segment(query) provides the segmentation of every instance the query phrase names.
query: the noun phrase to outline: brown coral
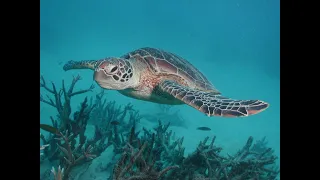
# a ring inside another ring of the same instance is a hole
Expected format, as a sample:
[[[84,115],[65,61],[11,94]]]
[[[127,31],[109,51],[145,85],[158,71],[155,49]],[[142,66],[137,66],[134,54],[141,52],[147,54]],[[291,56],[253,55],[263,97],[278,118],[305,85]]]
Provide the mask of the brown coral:
[[[147,142],[144,142],[142,146],[137,150],[134,149],[129,143],[127,144],[128,150],[122,154],[122,156],[118,162],[115,166],[113,172],[113,180],[157,180],[170,170],[171,170],[179,167],[177,166],[170,166],[158,172],[154,169],[153,170],[154,161],[152,164],[148,164],[143,156],[143,152],[146,148],[147,146]]]

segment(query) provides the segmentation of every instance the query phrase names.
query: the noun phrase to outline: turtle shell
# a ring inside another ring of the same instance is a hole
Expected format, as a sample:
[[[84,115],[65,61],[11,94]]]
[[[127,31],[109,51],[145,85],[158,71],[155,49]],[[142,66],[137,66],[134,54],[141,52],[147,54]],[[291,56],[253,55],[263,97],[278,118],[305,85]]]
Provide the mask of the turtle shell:
[[[179,76],[185,80],[191,86],[195,86],[191,88],[193,88],[209,92],[220,93],[202,73],[190,63],[188,61],[177,55],[163,50],[147,47],[141,48],[133,51],[121,57],[122,58],[129,59],[133,57],[137,59],[143,59],[145,62],[155,74],[171,74]]]

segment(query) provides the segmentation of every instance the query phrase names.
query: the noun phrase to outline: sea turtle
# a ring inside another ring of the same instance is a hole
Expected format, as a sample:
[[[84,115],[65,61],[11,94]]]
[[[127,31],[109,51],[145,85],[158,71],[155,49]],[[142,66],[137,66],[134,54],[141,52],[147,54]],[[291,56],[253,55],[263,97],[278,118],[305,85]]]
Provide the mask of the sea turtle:
[[[108,89],[117,90],[122,94],[129,97],[141,100],[163,104],[169,104],[174,105],[183,104],[187,104],[209,116],[238,117],[247,116],[259,113],[267,108],[269,104],[260,100],[236,100],[224,97],[221,94],[202,73],[186,60],[175,54],[157,48],[144,47],[128,53],[120,57],[109,57],[98,60],[87,60],[75,61],[71,60],[66,63],[63,68],[65,71],[73,69],[89,69],[94,70],[94,80],[103,88]]]

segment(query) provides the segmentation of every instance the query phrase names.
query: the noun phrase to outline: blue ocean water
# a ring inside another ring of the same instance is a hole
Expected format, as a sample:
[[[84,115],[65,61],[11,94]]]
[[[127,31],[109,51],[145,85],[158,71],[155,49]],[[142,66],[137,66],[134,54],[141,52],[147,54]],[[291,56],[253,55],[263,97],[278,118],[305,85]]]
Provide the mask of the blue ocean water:
[[[62,67],[68,60],[99,59],[111,56],[117,57],[136,49],[143,47],[157,47],[175,53],[185,58],[202,72],[214,85],[225,96],[237,99],[260,99],[270,103],[270,107],[262,113],[244,118],[234,118],[208,117],[187,105],[175,107],[188,124],[188,128],[172,127],[176,134],[185,138],[186,154],[192,152],[199,142],[207,136],[217,135],[216,142],[227,152],[235,152],[245,144],[248,137],[252,136],[256,140],[266,137],[269,147],[273,148],[278,158],[276,163],[280,165],[280,5],[279,0],[199,0],[164,0],[160,1],[142,0],[70,0],[66,1],[58,0],[40,0],[40,72],[48,82],[53,81],[60,89],[63,78],[69,86],[73,76],[81,75],[82,79],[77,85],[76,89],[86,89],[92,84],[96,85],[94,90],[88,94],[82,94],[72,99],[72,108],[77,109],[85,96],[92,96],[100,92],[100,88],[94,83],[92,71],[86,70],[63,71]],[[149,114],[156,111],[158,107],[156,104],[133,99],[123,96],[115,91],[107,91],[107,98],[119,104],[125,104],[129,102],[142,114]],[[40,101],[40,123],[51,124],[50,117],[57,114],[56,109]],[[201,126],[209,127],[212,131],[200,131],[195,129]],[[153,126],[152,123],[141,120],[141,124]],[[41,93],[46,94],[45,89],[40,89]]]

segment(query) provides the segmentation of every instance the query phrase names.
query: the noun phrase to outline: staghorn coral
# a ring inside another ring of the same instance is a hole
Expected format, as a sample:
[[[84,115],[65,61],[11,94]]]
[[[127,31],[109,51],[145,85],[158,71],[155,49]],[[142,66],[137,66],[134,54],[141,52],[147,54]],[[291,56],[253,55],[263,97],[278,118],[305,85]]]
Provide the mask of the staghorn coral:
[[[182,147],[183,138],[178,139],[172,142],[171,143],[172,135],[172,131],[167,131],[170,124],[162,125],[160,120],[158,126],[154,128],[154,132],[150,131],[143,127],[144,134],[140,139],[138,136],[139,133],[134,132],[134,128],[135,127],[131,128],[130,136],[127,137],[126,143],[124,147],[122,147],[123,153],[119,161],[115,166],[113,173],[113,179],[158,179],[170,170],[179,168],[176,164],[181,163],[183,159],[184,147]],[[131,170],[132,166],[135,166],[134,170]],[[129,170],[133,172],[128,173]]]
[[[252,146],[253,138],[249,137],[246,145],[233,156],[229,155],[227,157],[220,155],[222,148],[215,146],[215,135],[209,143],[209,136],[199,143],[195,151],[186,157],[184,156],[183,137],[175,140],[171,142],[172,131],[168,131],[169,123],[163,126],[160,120],[158,126],[151,131],[143,128],[144,134],[139,138],[136,133],[130,132],[131,136],[124,149],[125,150],[115,167],[113,173],[113,179],[127,179],[131,178],[152,179],[181,179],[185,180],[204,179],[230,180],[251,179],[275,179],[280,171],[269,165],[274,165],[276,157],[271,153],[273,149],[264,147],[264,150],[259,152],[254,151],[262,141],[257,141],[256,145]],[[173,167],[175,168],[160,177],[150,174],[146,174],[145,169],[148,169],[149,164],[155,172],[160,172],[168,167]]]
[[[46,158],[48,158],[50,161],[55,160],[57,159],[57,155],[58,151],[57,150],[58,148],[54,140],[55,137],[56,139],[56,134],[55,134],[50,133],[46,138],[43,134],[40,133],[40,139],[42,140],[43,144],[48,144],[49,146],[49,147],[44,149],[43,151],[42,160]],[[56,121],[53,120],[51,116],[52,123],[54,128],[58,128]]]
[[[166,176],[166,178],[171,179],[184,179],[205,178],[221,180],[226,180],[257,179],[275,179],[279,171],[275,169],[268,168],[268,165],[274,164],[276,158],[274,155],[270,156],[266,156],[267,153],[271,151],[271,148],[267,148],[264,152],[253,152],[251,146],[252,146],[253,138],[249,137],[246,145],[233,156],[224,157],[219,154],[222,149],[214,146],[215,136],[209,145],[206,144],[209,138],[210,137],[206,137],[203,141],[200,142],[195,152],[185,158],[178,170],[174,171]]]
[[[64,130],[68,129],[68,125],[70,120],[71,110],[71,98],[76,95],[85,93],[90,91],[94,89],[94,85],[92,85],[87,89],[74,92],[74,88],[76,84],[80,79],[81,81],[81,77],[79,75],[75,77],[74,77],[70,86],[68,90],[66,90],[64,80],[62,80],[62,89],[58,91],[57,91],[56,87],[54,83],[50,83],[52,84],[52,88],[48,87],[45,80],[43,76],[40,76],[40,86],[50,93],[54,95],[54,101],[48,94],[47,97],[48,100],[44,99],[42,95],[40,93],[40,101],[49,105],[57,109],[58,113],[58,117],[60,121],[60,125],[59,129],[63,131]],[[62,101],[62,97],[63,95],[63,99]]]
[[[45,156],[52,160],[59,159],[61,168],[57,170],[55,178],[62,178],[66,179],[71,176],[70,171],[78,173],[78,168],[72,169],[76,166],[81,168],[88,158],[98,156],[110,146],[113,146],[114,155],[109,158],[115,160],[106,166],[114,166],[112,176],[109,178],[113,180],[140,179],[181,179],[185,180],[192,179],[218,179],[222,180],[251,179],[275,179],[279,173],[279,169],[274,166],[275,158],[272,149],[267,147],[267,143],[265,139],[259,140],[253,145],[253,138],[250,136],[245,146],[234,155],[222,156],[220,153],[222,149],[214,145],[215,135],[209,144],[209,136],[201,141],[195,151],[189,155],[185,157],[183,143],[184,137],[176,138],[175,133],[169,130],[170,122],[163,125],[161,121],[158,122],[158,126],[151,130],[143,128],[141,132],[135,132],[135,128],[141,117],[138,111],[134,110],[132,105],[129,104],[124,107],[117,106],[115,102],[111,102],[106,99],[103,91],[90,100],[89,104],[86,97],[81,104],[80,109],[71,116],[61,112],[71,112],[70,105],[70,100],[65,102],[64,98],[65,88],[54,94],[55,100],[44,100],[40,95],[40,101],[53,104],[58,111],[58,117],[55,121],[51,116],[52,126],[54,130],[47,139],[40,133],[40,137],[45,145],[50,144],[43,151]],[[95,133],[93,139],[87,139],[84,135],[88,122],[95,124]],[[40,86],[46,87],[43,77]],[[73,85],[81,78],[75,78],[72,83]],[[52,92],[57,92],[53,84]],[[59,112],[57,105],[63,109]],[[59,105],[67,103],[66,107]],[[119,160],[117,155],[121,155]],[[62,121],[66,122],[64,126]],[[60,117],[64,114],[64,118]],[[71,132],[70,136],[67,132]],[[59,141],[54,141],[58,138]],[[106,170],[109,168],[102,168]]]
[[[58,120],[54,120],[54,118],[50,117],[52,124],[52,126],[62,132],[66,130],[73,133],[75,136],[79,135],[79,142],[82,146],[86,140],[84,134],[89,117],[91,112],[95,105],[88,107],[87,96],[81,104],[80,110],[75,112],[73,115],[73,119],[70,117],[71,113],[71,98],[76,95],[85,93],[90,91],[95,87],[92,85],[87,90],[73,91],[76,84],[81,78],[79,75],[74,77],[70,86],[68,90],[65,89],[64,81],[62,81],[62,89],[58,91],[54,83],[52,83],[52,88],[48,87],[45,80],[43,76],[40,77],[40,86],[53,95],[54,99],[47,95],[48,100],[44,99],[40,93],[40,101],[49,105],[57,109],[58,114],[57,117]],[[51,133],[47,138],[42,135],[40,137],[44,144],[50,144],[50,148],[46,148],[44,151],[44,155],[51,161],[57,159],[58,148],[56,144],[53,139],[57,137],[57,133]]]
[[[113,170],[112,180],[157,180],[161,178],[164,174],[173,169],[178,168],[178,166],[171,166],[167,167],[160,171],[158,171],[154,168],[155,158],[150,162],[150,155],[151,157],[150,150],[143,154],[149,142],[145,141],[141,146],[141,140],[135,136],[134,127],[131,130],[129,141],[125,146],[125,150]],[[152,142],[150,145],[152,150]],[[136,144],[136,149],[133,144]],[[135,142],[134,140],[135,137]]]
[[[120,132],[127,128],[130,129],[130,127],[140,120],[139,112],[134,110],[132,105],[129,102],[123,109],[122,106],[117,106],[115,101],[108,101],[106,97],[103,88],[100,93],[98,93],[95,97],[95,99],[91,98],[90,101],[90,106],[95,106],[92,111],[94,112],[91,114],[89,122],[92,124],[100,126],[108,126],[105,128],[109,127],[111,122],[116,121],[120,124],[121,130],[120,128]],[[128,121],[125,120],[128,114],[129,114],[130,117]]]
[[[96,100],[91,99],[89,104],[87,96],[81,104],[79,110],[71,114],[71,97],[74,95],[87,92],[91,90],[80,91],[73,94],[73,87],[80,78],[79,76],[73,79],[72,85],[68,91],[69,95],[65,96],[66,91],[63,82],[63,87],[58,93],[55,86],[52,82],[53,89],[49,89],[42,75],[40,85],[48,91],[54,93],[54,99],[52,99],[48,96],[49,100],[45,100],[40,94],[40,101],[55,107],[58,111],[57,120],[52,117],[50,117],[53,126],[41,124],[40,128],[51,133],[46,137],[40,133],[40,137],[44,144],[48,144],[51,145],[43,150],[42,160],[49,159],[49,161],[55,164],[55,160],[60,160],[59,164],[63,169],[64,179],[68,179],[74,166],[82,165],[89,156],[92,157],[98,156],[111,145],[114,146],[115,155],[123,153],[125,145],[130,134],[126,129],[136,125],[140,118],[138,111],[133,110],[132,105],[128,104],[124,107],[118,106],[113,102],[106,101],[103,104],[103,91],[96,96]],[[84,134],[89,120],[94,121],[99,120],[99,116],[101,121],[95,127],[95,133],[93,139],[87,139]],[[49,177],[47,171],[42,171],[41,179],[46,179]],[[117,120],[118,124],[112,122]],[[90,156],[91,153],[96,155],[94,156]],[[108,113],[103,113],[105,111]],[[59,140],[57,144],[57,139]]]
[[[65,134],[59,133],[60,137],[55,139],[59,140],[58,146],[61,151],[63,154],[63,160],[62,160],[65,167],[64,170],[65,168],[64,174],[63,172],[64,177],[68,178],[69,173],[72,167],[76,166],[77,165],[82,161],[88,159],[92,159],[96,157],[96,155],[91,154],[92,147],[90,146],[86,147],[86,149],[82,148],[83,149],[78,148],[80,147],[80,145],[73,149],[70,140],[72,140],[73,136],[73,134],[70,134],[70,136],[67,130]]]
[[[142,140],[150,141],[151,142],[151,146],[152,148],[154,143],[154,147],[152,150],[155,154],[156,159],[157,161],[156,166],[160,168],[175,164],[179,164],[182,161],[185,148],[182,145],[184,138],[184,137],[176,139],[173,136],[173,132],[171,131],[167,132],[169,125],[170,127],[170,123],[165,124],[167,125],[162,125],[162,121],[158,120],[158,125],[155,129],[154,127],[154,132],[150,131],[143,127],[144,135],[142,136]]]
[[[86,143],[86,139],[85,132],[88,119],[89,115],[91,111],[87,104],[87,98],[85,98],[85,100],[81,103],[80,110],[75,112],[74,115],[74,120],[69,119],[68,123],[68,127],[70,127],[65,131],[71,131],[73,135],[73,139],[79,136],[79,141],[80,147]],[[48,160],[53,160],[57,159],[57,149],[58,147],[54,141],[51,141],[56,138],[58,137],[56,136],[60,134],[53,131],[51,135],[50,133],[48,138],[46,138],[41,134],[40,133],[40,138],[41,138],[44,144],[46,144],[46,143],[50,144],[50,149],[45,149],[44,154],[50,159]],[[63,128],[58,129],[57,123],[53,123],[53,125],[52,129],[56,129],[57,132],[62,132],[63,130],[62,131]],[[52,122],[57,122],[52,119],[51,118]]]
[[[171,174],[170,173],[170,178],[177,178],[192,179],[196,177],[213,177],[211,169],[214,169],[216,166],[211,163],[220,163],[224,158],[219,155],[219,153],[222,149],[219,147],[214,146],[214,143],[216,138],[215,135],[208,146],[207,143],[210,137],[206,137],[203,141],[200,141],[195,151],[188,156],[181,162],[179,171],[176,171]],[[206,175],[205,176],[207,170],[208,174]]]
[[[139,112],[133,109],[133,107],[131,104],[127,104],[125,107],[117,106],[115,101],[106,101],[105,94],[103,89],[100,93],[95,96],[95,99],[91,98],[89,106],[94,106],[90,118],[89,122],[95,125],[95,133],[92,139],[88,140],[88,144],[92,145],[95,153],[98,155],[100,154],[107,148],[111,145],[115,146],[114,147],[115,154],[121,154],[122,152],[121,148],[124,144],[125,140],[124,139],[127,130],[136,125],[140,120]]]
[[[51,171],[54,177],[54,180],[63,180],[64,178],[64,168],[60,169],[62,168],[59,166],[58,167],[57,172],[53,166],[51,170]]]
[[[257,144],[255,146],[251,147],[253,143],[253,137],[250,136],[247,141],[246,145],[233,156],[228,155],[230,156],[225,162],[224,160],[223,166],[224,170],[228,173],[228,178],[239,179],[244,179],[248,178],[257,179],[264,179],[266,178],[271,179],[275,179],[280,170],[269,165],[273,165],[277,157],[273,155],[273,150],[270,148],[258,149],[261,151],[256,151],[257,147]],[[259,144],[259,140],[257,143]]]

